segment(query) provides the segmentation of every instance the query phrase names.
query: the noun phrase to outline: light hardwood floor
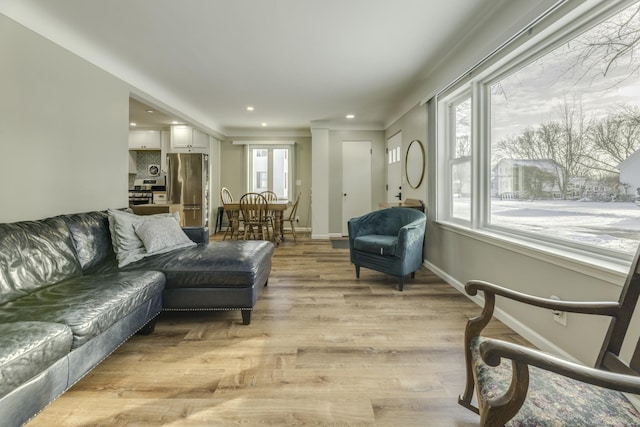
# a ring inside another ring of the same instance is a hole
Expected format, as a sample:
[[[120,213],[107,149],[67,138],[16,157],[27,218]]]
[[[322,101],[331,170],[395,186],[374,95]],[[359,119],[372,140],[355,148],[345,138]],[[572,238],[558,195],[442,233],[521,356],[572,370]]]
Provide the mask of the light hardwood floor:
[[[255,308],[250,326],[243,326],[238,311],[161,313],[154,334],[147,336],[134,336],[72,388],[31,421],[27,426],[259,426],[263,425],[374,426],[478,426],[478,416],[456,404],[464,385],[463,332],[466,320],[479,312],[480,308],[425,268],[418,272],[415,279],[407,279],[404,292],[398,292],[395,279],[364,268],[358,281],[346,249],[333,249],[328,241],[313,241],[303,234],[296,244],[289,238],[275,250],[270,280]],[[489,335],[524,342],[514,333],[497,321],[489,326]]]

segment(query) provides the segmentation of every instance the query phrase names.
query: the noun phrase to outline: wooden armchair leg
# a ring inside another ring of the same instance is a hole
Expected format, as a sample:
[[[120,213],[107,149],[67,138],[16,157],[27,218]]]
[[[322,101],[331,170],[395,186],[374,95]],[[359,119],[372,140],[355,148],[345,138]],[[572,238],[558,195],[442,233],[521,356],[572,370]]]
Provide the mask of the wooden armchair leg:
[[[492,318],[495,305],[495,294],[485,294],[485,300],[482,312],[476,317],[469,319],[465,328],[464,346],[465,352],[465,361],[466,381],[464,393],[459,396],[458,403],[462,406],[480,415],[480,410],[471,403],[473,396],[475,385],[475,380],[473,372],[473,366],[471,350],[471,342],[473,338],[479,336],[481,331],[486,327]]]
[[[529,377],[528,366],[524,363],[512,361],[512,380],[509,388],[505,394],[496,398],[480,402],[480,414],[481,420],[480,424],[483,426],[492,426],[503,425],[517,414],[523,404],[526,397],[529,381]]]
[[[466,381],[464,393],[458,397],[458,403],[462,406],[478,414],[479,414],[479,409],[471,403],[473,396],[475,384],[474,379],[472,368],[471,355],[471,351],[468,344],[465,349],[465,359]]]

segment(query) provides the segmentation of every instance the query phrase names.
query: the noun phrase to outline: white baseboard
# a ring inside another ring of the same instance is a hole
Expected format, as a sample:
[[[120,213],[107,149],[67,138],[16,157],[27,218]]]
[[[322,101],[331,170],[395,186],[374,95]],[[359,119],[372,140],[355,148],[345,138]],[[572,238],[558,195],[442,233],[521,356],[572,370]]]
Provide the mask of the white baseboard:
[[[326,240],[330,239],[330,235],[328,234],[313,234],[312,232],[311,237],[311,239],[315,239],[322,240],[320,239]]]
[[[576,363],[582,363],[577,359],[566,351],[535,331],[525,324],[511,315],[496,307],[494,311],[494,316],[499,320],[538,348],[543,351]],[[481,307],[484,305],[484,298],[480,296],[481,292],[475,296],[470,296],[465,292],[463,284],[437,267],[425,260],[424,264],[427,268],[442,279]]]

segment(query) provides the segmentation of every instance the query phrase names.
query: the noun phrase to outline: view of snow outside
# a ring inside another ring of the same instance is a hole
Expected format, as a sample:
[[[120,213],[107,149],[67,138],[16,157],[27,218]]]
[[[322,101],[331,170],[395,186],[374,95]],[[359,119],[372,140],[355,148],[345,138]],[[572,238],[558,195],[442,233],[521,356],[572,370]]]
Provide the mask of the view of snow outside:
[[[634,254],[640,241],[640,208],[632,203],[617,203],[559,200],[538,200],[532,201],[502,200],[492,200],[492,217],[493,223],[523,232],[535,232],[549,237],[566,239],[616,251]],[[465,209],[469,202],[461,199],[459,205],[454,201],[454,209],[460,205]]]
[[[635,204],[636,190],[640,188],[640,163],[626,162],[625,183],[620,180],[622,164],[640,149],[640,2],[636,2],[575,38],[546,53],[541,57],[491,85],[491,181],[490,222],[496,225],[564,238],[605,248],[634,253],[640,241],[640,206]],[[454,217],[456,209],[466,209],[459,214],[464,217],[470,205],[462,191],[454,201]],[[462,134],[468,125],[468,117],[460,117],[456,123]]]

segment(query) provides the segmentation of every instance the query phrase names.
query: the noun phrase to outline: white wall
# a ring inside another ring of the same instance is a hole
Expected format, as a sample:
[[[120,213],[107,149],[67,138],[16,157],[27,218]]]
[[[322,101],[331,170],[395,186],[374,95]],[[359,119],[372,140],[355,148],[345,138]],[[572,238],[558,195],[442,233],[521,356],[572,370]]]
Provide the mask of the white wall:
[[[127,188],[128,158],[127,144],[128,132],[128,88],[123,82],[25,28],[0,14],[0,144],[0,223],[29,219],[36,219],[59,214],[126,206],[128,202]]]

